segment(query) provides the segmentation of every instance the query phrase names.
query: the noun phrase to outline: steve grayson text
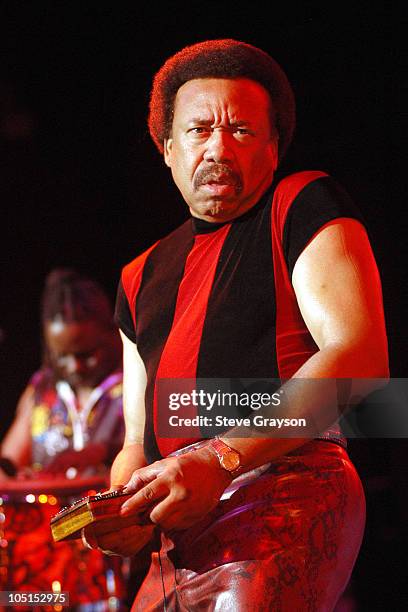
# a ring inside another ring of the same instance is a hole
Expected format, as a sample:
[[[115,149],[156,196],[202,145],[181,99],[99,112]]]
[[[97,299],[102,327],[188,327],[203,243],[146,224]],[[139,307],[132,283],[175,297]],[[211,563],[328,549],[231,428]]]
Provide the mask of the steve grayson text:
[[[219,415],[213,418],[208,416],[198,415],[192,418],[184,418],[177,415],[173,415],[169,417],[169,425],[173,427],[209,427],[213,426],[224,427],[269,427],[273,428],[292,427],[306,427],[306,419],[302,418],[275,418],[265,417],[261,415],[256,415],[250,418],[228,417]]]

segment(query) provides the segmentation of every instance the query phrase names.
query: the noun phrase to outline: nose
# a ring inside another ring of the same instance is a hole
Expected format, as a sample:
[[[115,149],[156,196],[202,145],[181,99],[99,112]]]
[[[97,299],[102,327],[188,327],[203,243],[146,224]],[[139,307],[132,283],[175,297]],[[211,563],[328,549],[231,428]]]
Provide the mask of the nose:
[[[66,356],[65,362],[64,364],[67,375],[71,375],[80,373],[84,370],[84,366],[82,360],[74,355],[68,355],[70,356]]]
[[[206,149],[204,153],[204,158],[206,162],[222,163],[231,160],[232,156],[231,143],[231,135],[228,131],[221,128],[214,128],[206,141]]]

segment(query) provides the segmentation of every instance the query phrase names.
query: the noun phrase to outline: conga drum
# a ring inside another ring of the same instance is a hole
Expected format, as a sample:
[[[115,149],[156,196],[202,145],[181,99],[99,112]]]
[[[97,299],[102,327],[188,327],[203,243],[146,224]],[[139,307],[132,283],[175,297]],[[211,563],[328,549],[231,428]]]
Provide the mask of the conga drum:
[[[106,488],[107,482],[100,477],[67,479],[53,478],[38,480],[12,480],[0,483],[0,590],[20,592],[69,592],[69,610],[124,610],[122,603],[126,596],[126,584],[128,561],[116,556],[107,556],[98,551],[85,548],[81,540],[53,542],[50,529],[50,520],[60,509],[87,495],[94,495],[98,491]],[[35,609],[42,610],[67,610],[59,605],[44,604]],[[33,610],[32,606],[25,606],[20,603],[18,607],[8,606],[7,610]]]

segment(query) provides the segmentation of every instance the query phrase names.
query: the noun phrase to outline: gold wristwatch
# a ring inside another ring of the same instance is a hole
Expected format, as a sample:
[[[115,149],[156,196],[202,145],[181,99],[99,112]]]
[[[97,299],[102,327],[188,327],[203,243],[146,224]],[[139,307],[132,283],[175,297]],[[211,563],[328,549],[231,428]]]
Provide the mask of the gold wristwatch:
[[[235,475],[241,466],[241,458],[239,453],[235,450],[230,447],[225,443],[217,437],[210,441],[210,445],[214,450],[221,466],[232,475]]]

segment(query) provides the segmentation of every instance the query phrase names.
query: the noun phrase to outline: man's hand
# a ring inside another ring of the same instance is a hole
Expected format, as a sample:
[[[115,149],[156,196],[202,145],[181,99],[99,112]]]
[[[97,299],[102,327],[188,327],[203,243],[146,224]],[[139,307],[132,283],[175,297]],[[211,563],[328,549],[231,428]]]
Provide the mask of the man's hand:
[[[83,542],[92,548],[97,548],[106,554],[114,554],[129,557],[136,554],[140,551],[152,540],[155,524],[137,524],[137,517],[133,516],[127,517],[118,517],[112,519],[102,520],[85,527],[83,531]]]
[[[198,450],[187,453],[178,457],[170,457],[156,462],[149,466],[136,470],[125,487],[126,492],[136,492],[122,505],[120,513],[122,517],[130,517],[147,509],[152,508],[149,516],[151,521],[161,527],[164,531],[185,529],[196,523],[216,506],[223,492],[232,479],[231,475],[219,465],[218,459],[210,449],[204,447]]]

